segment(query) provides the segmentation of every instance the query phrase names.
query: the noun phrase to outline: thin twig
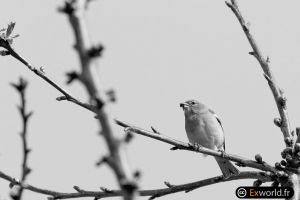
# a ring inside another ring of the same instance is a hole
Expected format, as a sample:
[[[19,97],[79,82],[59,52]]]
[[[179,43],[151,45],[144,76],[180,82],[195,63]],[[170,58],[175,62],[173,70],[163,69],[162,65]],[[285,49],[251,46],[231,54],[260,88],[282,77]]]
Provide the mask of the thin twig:
[[[232,176],[225,180],[222,175],[198,181],[185,184],[175,185],[168,187],[160,189],[146,190],[140,190],[136,193],[140,196],[151,196],[153,200],[153,198],[159,197],[184,191],[190,191],[206,186],[218,183],[232,181],[232,180],[249,179],[258,179],[264,182],[268,182],[273,181],[269,174],[263,172],[251,171],[245,171],[236,176]],[[38,187],[30,185],[31,184],[22,183],[14,178],[0,171],[0,178],[9,181],[13,185],[18,185],[24,189],[30,191],[41,194],[48,195],[51,197],[48,199],[63,199],[78,198],[87,197],[104,198],[111,197],[122,196],[123,194],[122,190],[111,190],[102,192],[100,191],[89,191],[81,189],[77,186],[75,187],[77,192],[73,193],[67,193],[52,191],[53,190],[42,189]]]
[[[143,129],[135,126],[123,121],[116,119],[115,118],[116,123],[121,126],[125,128],[126,132],[132,132],[148,137],[167,143],[172,145],[176,147],[176,149],[185,150],[203,153],[208,155],[220,157],[236,162],[240,165],[262,170],[262,171],[271,172],[279,176],[281,176],[285,175],[285,173],[281,171],[279,171],[270,165],[265,162],[258,163],[257,161],[252,160],[244,158],[239,156],[217,151],[200,146],[194,145],[187,143],[185,143],[167,136],[162,134],[163,133],[157,134]]]
[[[84,108],[93,112],[95,112],[93,107],[91,105],[84,103],[83,103],[74,97],[64,89],[60,86],[53,80],[46,75],[43,69],[43,68],[38,69],[30,64],[29,62],[13,49],[9,43],[2,38],[0,38],[0,47],[2,47],[6,49],[9,53],[9,54],[22,63],[31,71],[41,78],[53,87],[64,95],[65,96],[58,97],[57,99],[58,101],[65,100],[69,101],[78,105]]]
[[[29,168],[27,160],[28,160],[28,154],[32,151],[28,148],[27,137],[27,133],[28,121],[31,116],[32,116],[32,112],[27,112],[26,103],[25,93],[28,83],[27,81],[22,78],[20,78],[18,83],[16,84],[12,83],[11,85],[17,90],[20,95],[21,102],[19,106],[18,107],[22,120],[22,126],[23,124],[21,135],[22,143],[23,155],[22,168],[21,177],[21,181],[22,183],[26,181],[27,176],[31,171],[31,169]],[[22,199],[23,189],[21,186],[16,192],[11,194],[14,200],[18,200]]]
[[[286,103],[286,99],[282,91],[277,84],[275,80],[275,78],[270,68],[270,62],[269,57],[265,58],[263,55],[254,38],[250,31],[249,26],[245,19],[243,17],[241,13],[237,3],[236,0],[231,0],[231,3],[227,2],[226,3],[226,4],[233,12],[237,18],[253,50],[250,54],[254,56],[258,61],[262,68],[265,76],[268,82],[270,88],[274,97],[281,119],[281,122],[280,127],[284,137],[284,141],[285,141],[287,147],[293,145],[291,141],[293,137],[291,130],[290,123],[288,117],[288,113]]]
[[[107,96],[105,92],[102,88],[99,77],[97,73],[97,64],[94,59],[100,55],[103,48],[101,44],[96,47],[91,44],[86,23],[85,13],[88,2],[87,0],[71,0],[69,1],[65,1],[65,6],[59,10],[63,12],[68,16],[72,29],[74,32],[76,44],[75,45],[81,64],[81,74],[78,75],[80,79],[87,91],[91,100],[95,105],[97,117],[101,129],[101,134],[105,140],[110,154],[108,163],[112,169],[124,194],[124,200],[131,200],[135,199],[135,192],[137,188],[137,184],[134,175],[129,166],[127,156],[124,147],[125,143],[123,138],[114,130],[115,126],[112,118],[107,110]]]

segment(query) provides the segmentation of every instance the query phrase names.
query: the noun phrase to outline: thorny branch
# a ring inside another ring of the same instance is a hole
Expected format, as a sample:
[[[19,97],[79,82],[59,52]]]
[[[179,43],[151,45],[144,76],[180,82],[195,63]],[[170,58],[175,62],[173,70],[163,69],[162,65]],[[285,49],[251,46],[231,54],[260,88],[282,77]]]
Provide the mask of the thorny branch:
[[[85,87],[89,95],[91,101],[94,106],[98,121],[101,128],[101,134],[105,140],[110,154],[105,159],[114,172],[119,184],[119,185],[123,192],[125,200],[130,200],[135,199],[135,192],[138,186],[133,173],[130,169],[124,145],[125,145],[124,140],[116,131],[114,122],[108,110],[107,97],[103,89],[97,72],[97,63],[95,62],[95,58],[100,56],[103,49],[102,45],[92,46],[90,40],[86,23],[85,12],[89,1],[85,0],[66,0],[64,7],[59,10],[67,15],[74,33],[76,42],[75,47],[81,62],[81,73],[76,75]]]
[[[26,102],[25,93],[26,87],[27,89],[28,82],[22,78],[20,78],[18,84],[12,83],[11,85],[17,90],[20,95],[21,101],[20,105],[18,107],[22,120],[23,127],[22,130],[21,135],[23,151],[23,159],[22,164],[21,181],[22,183],[26,181],[27,174],[28,175],[31,171],[31,170],[28,165],[27,161],[28,159],[28,154],[32,151],[28,148],[27,139],[27,133],[28,121],[30,117],[31,117],[33,113],[31,112],[27,112]],[[23,189],[24,188],[20,187],[16,191],[11,193],[11,195],[12,199],[17,200],[18,200],[22,199]]]
[[[227,179],[224,179],[223,176],[218,176],[198,181],[185,184],[177,185],[173,185],[165,181],[166,188],[149,190],[140,190],[136,193],[140,196],[150,196],[150,200],[151,199],[179,192],[189,192],[198,188],[218,183],[230,181],[234,180],[247,179],[255,179],[260,180],[261,183],[273,181],[272,177],[268,174],[264,172],[249,171],[245,171],[236,176],[232,176]],[[10,182],[11,187],[18,185],[24,189],[37,193],[47,195],[51,197],[47,198],[51,200],[54,199],[68,199],[72,198],[93,197],[97,199],[110,197],[123,196],[122,190],[110,190],[106,188],[99,188],[103,191],[90,191],[84,190],[76,186],[72,187],[77,191],[72,193],[66,193],[58,192],[50,190],[43,189],[33,186],[29,184],[23,183],[12,177],[0,171],[0,178],[4,179]]]
[[[269,57],[265,58],[262,53],[250,31],[249,26],[246,21],[243,17],[237,4],[236,0],[231,0],[232,3],[226,2],[226,4],[233,12],[237,18],[254,52],[250,52],[250,55],[252,55],[257,59],[263,70],[264,76],[267,80],[270,88],[274,97],[281,119],[276,118],[274,121],[275,124],[280,127],[283,134],[285,143],[287,147],[293,146],[293,133],[292,133],[288,117],[288,113],[286,103],[287,100],[283,93],[283,91],[277,84],[274,76],[270,68],[270,61]]]

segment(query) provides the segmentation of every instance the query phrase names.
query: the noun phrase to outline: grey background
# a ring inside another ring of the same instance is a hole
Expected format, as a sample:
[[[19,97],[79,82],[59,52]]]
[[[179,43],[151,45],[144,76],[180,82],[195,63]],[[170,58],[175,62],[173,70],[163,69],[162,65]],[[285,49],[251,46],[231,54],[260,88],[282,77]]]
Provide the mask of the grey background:
[[[272,164],[281,159],[280,152],[284,147],[281,131],[273,125],[273,118],[278,116],[273,98],[257,61],[247,54],[251,49],[237,20],[224,1],[194,0],[183,1],[153,0],[104,0],[92,2],[87,14],[89,30],[93,42],[102,42],[106,48],[102,57],[99,61],[99,72],[106,88],[115,87],[119,101],[113,108],[113,115],[119,118],[144,128],[154,127],[163,133],[180,140],[187,141],[184,129],[183,115],[178,103],[193,97],[205,103],[217,112],[223,122],[226,134],[226,146],[228,152],[251,158],[257,153],[261,154],[264,160]],[[65,192],[73,192],[73,184],[88,190],[98,190],[100,186],[113,188],[117,186],[111,171],[105,166],[96,169],[94,164],[106,151],[105,145],[97,133],[98,127],[91,113],[73,104],[54,100],[61,95],[11,57],[1,57],[0,66],[0,120],[0,156],[1,170],[15,177],[20,177],[21,151],[21,143],[19,135],[21,128],[21,122],[15,105],[19,103],[19,96],[8,83],[16,81],[21,74],[31,82],[27,93],[28,105],[35,112],[29,126],[29,146],[33,150],[29,157],[29,166],[34,170],[28,177],[28,182],[39,187]],[[70,91],[75,96],[86,102],[86,94],[79,82],[68,86],[64,85],[66,78],[64,73],[72,69],[79,69],[78,57],[72,47],[74,40],[67,17],[55,11],[64,2],[59,0],[46,1],[32,0],[1,1],[0,24],[3,28],[11,21],[17,22],[16,31],[22,36],[15,40],[14,47],[35,66],[43,66],[47,74]],[[300,99],[299,92],[299,46],[300,24],[299,1],[249,0],[240,2],[241,9],[264,54],[270,57],[272,69],[278,82],[286,94],[292,127],[300,124],[298,104]],[[136,136],[134,141],[127,147],[132,167],[142,171],[141,189],[164,188],[164,181],[179,184],[199,180],[221,174],[213,158],[209,157],[203,158],[194,153],[181,151],[169,151],[170,146],[141,136]],[[253,180],[239,180],[215,185],[199,189],[187,194],[181,193],[168,196],[162,199],[198,199],[205,196],[211,199],[235,199],[235,189],[242,185],[252,185]],[[0,199],[8,199],[8,182],[0,179]],[[26,190],[24,199],[41,199],[46,197]]]

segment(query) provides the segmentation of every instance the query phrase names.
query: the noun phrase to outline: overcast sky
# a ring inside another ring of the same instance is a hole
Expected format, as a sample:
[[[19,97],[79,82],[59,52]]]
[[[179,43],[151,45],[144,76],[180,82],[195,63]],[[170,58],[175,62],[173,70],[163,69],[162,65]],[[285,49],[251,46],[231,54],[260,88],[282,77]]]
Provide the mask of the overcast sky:
[[[102,44],[106,47],[102,57],[99,61],[99,69],[105,89],[115,88],[119,102],[113,106],[113,116],[147,129],[153,126],[162,133],[182,141],[187,141],[184,128],[184,117],[178,103],[193,98],[210,106],[222,120],[226,136],[226,152],[254,159],[255,154],[260,153],[264,160],[272,164],[281,159],[280,153],[284,147],[282,133],[273,123],[273,119],[279,115],[268,85],[256,60],[248,54],[251,48],[236,18],[223,1],[195,0],[100,0],[91,2],[87,15],[90,36],[93,42]],[[27,96],[28,107],[35,112],[29,124],[28,143],[33,152],[29,154],[29,165],[33,171],[28,177],[28,183],[44,188],[65,192],[74,192],[73,186],[77,185],[86,190],[98,190],[101,186],[113,189],[117,187],[114,177],[109,168],[105,166],[96,169],[95,162],[106,153],[105,143],[97,134],[99,128],[91,113],[75,105],[65,102],[58,102],[54,99],[61,94],[32,73],[23,65],[10,57],[0,57],[0,120],[0,170],[18,178],[20,176],[22,155],[20,138],[21,122],[16,106],[19,102],[19,96],[9,83],[16,82],[21,75],[29,81]],[[79,70],[79,60],[72,46],[74,42],[73,34],[66,16],[57,12],[57,8],[64,3],[60,0],[45,1],[33,0],[11,0],[1,2],[0,27],[6,27],[9,22],[16,21],[15,33],[21,34],[14,42],[15,49],[37,67],[43,66],[47,75],[83,101],[87,101],[87,95],[83,87],[77,82],[67,87],[65,73],[71,70]],[[243,15],[250,23],[250,27],[264,55],[270,57],[271,67],[279,85],[285,91],[291,124],[293,128],[300,125],[299,65],[300,66],[299,46],[300,24],[299,1],[293,0],[286,2],[270,0],[242,0],[240,5]],[[142,136],[136,136],[132,143],[127,147],[132,168],[142,171],[141,189],[151,189],[165,187],[163,182],[168,181],[173,184],[182,184],[222,174],[212,157],[201,158],[198,154],[182,151],[169,151],[171,146]],[[204,197],[211,199],[236,199],[235,192],[236,188],[243,185],[250,186],[254,180],[239,180],[205,187],[186,194],[182,192],[161,198],[168,200],[197,199]],[[0,200],[8,200],[8,182],[0,179]],[[29,199],[34,200],[46,198],[42,195],[25,191],[24,200]]]

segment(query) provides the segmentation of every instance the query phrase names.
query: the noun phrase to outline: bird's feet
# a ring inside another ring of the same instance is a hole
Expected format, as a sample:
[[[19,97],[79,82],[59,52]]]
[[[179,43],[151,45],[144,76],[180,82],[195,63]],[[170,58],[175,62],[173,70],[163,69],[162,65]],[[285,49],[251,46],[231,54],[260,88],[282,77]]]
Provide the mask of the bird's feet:
[[[200,144],[196,143],[193,144],[189,143],[187,144],[192,148],[197,150],[198,152],[202,147]]]
[[[223,150],[218,149],[220,150],[217,151],[221,152],[221,157],[225,158],[224,157],[226,156],[226,152]]]

